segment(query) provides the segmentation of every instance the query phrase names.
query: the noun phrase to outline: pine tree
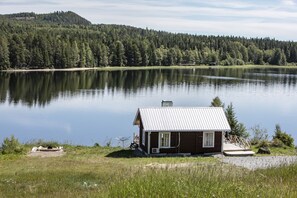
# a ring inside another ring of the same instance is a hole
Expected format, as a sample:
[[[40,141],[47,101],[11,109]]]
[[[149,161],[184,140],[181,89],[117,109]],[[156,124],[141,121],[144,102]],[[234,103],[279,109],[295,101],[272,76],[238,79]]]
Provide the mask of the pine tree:
[[[10,62],[12,67],[16,68],[20,68],[26,66],[26,60],[25,56],[26,50],[23,40],[21,39],[19,35],[15,34],[14,34],[12,38],[13,39],[10,39],[9,47],[10,51]]]
[[[59,40],[53,45],[55,46],[54,49],[55,49],[54,51],[54,55],[53,60],[55,69],[56,68],[62,68],[64,67],[63,58],[62,59],[63,53],[63,45],[61,41]]]
[[[121,41],[116,41],[116,42],[113,47],[112,51],[111,60],[111,64],[114,66],[125,66],[126,64],[125,50],[123,45]]]
[[[136,44],[133,44],[132,47],[132,63],[131,61],[132,66],[138,66],[142,65],[142,56],[138,47]]]
[[[249,135],[246,130],[245,125],[244,127],[243,123],[239,123],[236,116],[234,110],[232,102],[231,104],[227,106],[226,111],[225,111],[228,122],[230,126],[231,130],[229,134],[231,135],[235,135],[241,137],[247,138]]]
[[[44,59],[40,50],[38,47],[37,47],[33,48],[33,49],[31,53],[31,57],[32,57],[31,59],[30,66],[41,68],[44,67]]]
[[[155,43],[151,43],[150,47],[149,48],[149,58],[150,56],[149,65],[151,66],[155,66],[157,63],[157,59],[156,48],[154,44]]]
[[[10,67],[9,52],[8,46],[8,42],[6,38],[1,36],[0,39],[0,69],[6,69]]]
[[[80,56],[79,63],[79,67],[85,67],[86,65],[86,50],[85,45],[83,42],[80,46],[80,51],[79,58]]]
[[[226,110],[226,114],[228,122],[231,128],[231,130],[230,134],[233,135],[237,135],[238,127],[237,129],[238,123],[237,118],[236,118],[232,102],[231,104],[227,106]]]
[[[109,50],[107,46],[103,44],[101,46],[100,60],[99,65],[102,66],[108,66],[109,64],[109,60],[108,58],[109,54]]]
[[[213,99],[211,103],[211,107],[224,107],[224,103],[222,103],[221,99],[217,96],[214,98]]]
[[[288,62],[292,62],[290,63],[294,62],[297,62],[297,46],[292,46],[290,50],[290,56],[288,60]]]
[[[277,65],[285,65],[287,64],[286,57],[283,51],[279,48],[277,48],[274,52],[273,56],[271,60],[270,64]]]
[[[141,56],[141,65],[144,66],[148,66],[149,62],[148,50],[148,46],[147,42],[149,41],[144,40],[146,41],[141,42],[139,48],[139,49]]]
[[[76,41],[74,41],[73,43],[72,41],[71,48],[71,52],[70,56],[71,54],[70,60],[71,58],[71,64],[72,66],[70,67],[77,67],[80,59],[78,46]]]
[[[92,51],[89,45],[90,44],[86,44],[85,48],[86,46],[85,52],[86,50],[86,66],[89,67],[94,67],[94,56]]]

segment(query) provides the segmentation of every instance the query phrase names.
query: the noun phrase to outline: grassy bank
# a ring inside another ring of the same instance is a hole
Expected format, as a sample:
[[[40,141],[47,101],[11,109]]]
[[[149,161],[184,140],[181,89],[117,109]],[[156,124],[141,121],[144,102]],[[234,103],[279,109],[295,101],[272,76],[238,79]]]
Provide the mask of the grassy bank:
[[[30,157],[23,155],[0,155],[0,194],[4,197],[258,197],[297,197],[297,188],[296,184],[297,176],[297,165],[286,167],[264,170],[250,171],[224,164],[211,157],[193,157],[151,158],[138,158],[133,156],[131,151],[118,148],[97,147],[66,146],[66,156],[52,158]],[[172,166],[174,165],[184,165],[182,166]]]
[[[297,155],[297,147],[290,147],[284,146],[286,147],[269,147],[269,149],[271,152],[271,154],[264,154],[266,155],[261,154],[257,154],[257,156],[272,156],[270,155],[277,156],[290,156]],[[252,150],[256,153],[258,152],[259,148],[256,146],[252,146]]]

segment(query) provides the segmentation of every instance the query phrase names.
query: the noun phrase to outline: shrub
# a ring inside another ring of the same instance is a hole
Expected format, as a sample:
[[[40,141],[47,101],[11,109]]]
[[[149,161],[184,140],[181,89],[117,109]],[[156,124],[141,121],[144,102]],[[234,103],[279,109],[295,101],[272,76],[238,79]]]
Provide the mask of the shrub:
[[[274,139],[278,139],[283,142],[284,145],[291,147],[295,146],[294,145],[293,143],[294,141],[293,137],[285,132],[282,131],[280,127],[281,126],[277,124],[275,130],[275,135],[273,137],[273,142],[274,140]]]
[[[99,143],[95,143],[94,146],[95,147],[101,147]]]
[[[18,139],[16,139],[13,135],[9,138],[5,138],[2,144],[2,154],[15,154],[22,153],[23,151],[23,146],[19,143]]]
[[[267,140],[261,140],[258,145],[257,147],[259,148],[264,147],[262,148],[269,147],[269,141]]]
[[[276,147],[284,147],[285,145],[280,139],[276,138],[274,138],[271,144],[271,146]]]
[[[263,129],[259,126],[261,125],[256,125],[250,129],[253,135],[253,138],[251,140],[251,144],[253,145],[257,145],[263,141],[267,141],[268,139],[268,134],[266,129]]]

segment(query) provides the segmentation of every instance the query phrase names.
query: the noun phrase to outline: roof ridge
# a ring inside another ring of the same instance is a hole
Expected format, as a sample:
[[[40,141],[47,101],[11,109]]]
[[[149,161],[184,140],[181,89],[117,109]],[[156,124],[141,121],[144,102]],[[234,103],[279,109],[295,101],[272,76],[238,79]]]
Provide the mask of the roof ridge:
[[[190,107],[184,106],[175,106],[171,107],[139,107],[139,109],[172,109],[176,108],[183,109],[201,109],[205,108],[205,109],[220,108],[224,108],[222,107],[194,107],[188,106]]]

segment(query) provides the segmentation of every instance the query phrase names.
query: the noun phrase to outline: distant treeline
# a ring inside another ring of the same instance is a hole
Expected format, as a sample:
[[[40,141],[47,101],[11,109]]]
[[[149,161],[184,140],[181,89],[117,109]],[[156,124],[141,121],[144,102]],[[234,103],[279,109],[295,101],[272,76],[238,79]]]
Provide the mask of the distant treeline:
[[[266,64],[275,65],[297,65],[297,43],[288,41],[278,41],[273,39],[265,38],[249,39],[240,37],[212,36],[202,36],[183,34],[176,34],[121,25],[79,25],[74,22],[79,19],[75,13],[70,12],[67,16],[67,20],[63,20],[63,15],[57,12],[57,17],[53,13],[49,16],[43,16],[43,18],[51,18],[51,20],[65,21],[70,23],[38,23],[28,20],[25,21],[2,17],[0,23],[0,69],[17,68],[59,68],[82,67],[125,66],[155,66],[186,65],[242,65],[249,64],[262,65]],[[76,20],[70,20],[69,14],[76,16]],[[32,12],[29,16],[22,14],[26,17],[36,16]]]

